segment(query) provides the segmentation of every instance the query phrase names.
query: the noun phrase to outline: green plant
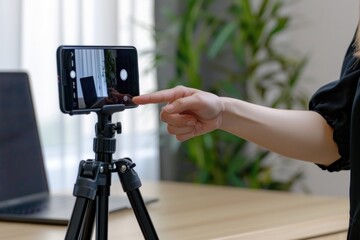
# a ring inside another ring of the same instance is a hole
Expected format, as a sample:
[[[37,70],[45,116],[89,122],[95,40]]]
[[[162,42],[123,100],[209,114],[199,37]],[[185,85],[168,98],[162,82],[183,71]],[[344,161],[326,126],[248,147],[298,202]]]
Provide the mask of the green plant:
[[[105,50],[104,53],[105,60],[104,58],[105,65],[105,74],[106,84],[108,87],[109,88],[115,87],[116,85],[116,52],[112,50]]]
[[[170,15],[172,19],[170,29],[176,45],[174,57],[168,54],[160,53],[156,55],[156,63],[159,64],[163,61],[174,64],[175,68],[175,76],[169,85],[184,85],[212,92],[219,95],[233,97],[277,108],[304,108],[308,102],[306,96],[295,90],[306,62],[305,58],[296,59],[288,56],[284,50],[285,43],[280,44],[279,36],[289,28],[290,16],[283,13],[284,1],[280,0],[263,0],[257,1],[245,0],[220,1],[208,0],[188,0],[183,2],[183,10],[179,15],[175,14]],[[264,164],[270,154],[267,150],[256,148],[249,142],[221,131],[215,131],[209,134],[194,138],[181,144],[179,150],[180,158],[191,162],[195,167],[191,179],[203,183],[283,190],[288,190],[302,177],[302,172],[296,172],[286,180],[282,181],[275,180],[272,175],[272,165]],[[158,39],[169,41],[169,35]]]

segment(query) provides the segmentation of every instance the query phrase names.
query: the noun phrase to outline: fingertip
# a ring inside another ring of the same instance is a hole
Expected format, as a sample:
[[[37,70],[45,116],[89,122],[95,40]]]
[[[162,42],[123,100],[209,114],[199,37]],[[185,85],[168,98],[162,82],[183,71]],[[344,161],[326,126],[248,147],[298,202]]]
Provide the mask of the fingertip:
[[[142,99],[140,96],[136,96],[132,98],[132,101],[136,104],[142,104],[141,98]]]
[[[183,142],[187,140],[187,137],[183,135],[176,135],[176,139],[180,142]]]
[[[176,139],[181,142],[187,141],[188,140],[194,137],[195,136],[195,132],[189,132],[191,133],[181,134],[176,135]]]
[[[132,99],[135,104],[142,105],[148,104],[157,103],[157,102],[152,101],[151,95],[149,94],[146,94],[142,95],[133,97],[133,99]]]

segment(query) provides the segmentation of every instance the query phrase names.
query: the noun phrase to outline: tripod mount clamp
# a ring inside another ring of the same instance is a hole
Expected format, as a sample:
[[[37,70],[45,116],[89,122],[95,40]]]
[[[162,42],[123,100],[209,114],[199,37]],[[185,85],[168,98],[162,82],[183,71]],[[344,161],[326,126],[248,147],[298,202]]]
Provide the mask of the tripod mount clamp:
[[[135,165],[130,158],[125,158],[114,161],[116,168],[115,168],[117,172],[121,182],[122,186],[124,192],[134,191],[136,189],[140,188],[142,185],[141,181],[138,175],[134,169]]]
[[[98,186],[105,186],[107,183],[106,178],[102,177],[101,173],[102,174],[106,168],[106,164],[99,162],[91,160],[81,160],[79,166],[78,173],[76,182],[74,186],[73,193],[74,196],[81,197],[93,200],[96,198]]]

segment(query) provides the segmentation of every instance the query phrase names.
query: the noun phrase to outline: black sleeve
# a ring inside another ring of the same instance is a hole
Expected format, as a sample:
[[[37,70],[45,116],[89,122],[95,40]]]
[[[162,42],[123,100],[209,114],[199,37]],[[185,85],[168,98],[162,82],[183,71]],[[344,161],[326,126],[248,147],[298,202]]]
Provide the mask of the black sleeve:
[[[322,169],[330,171],[336,171],[348,169],[350,168],[350,131],[352,111],[353,111],[352,107],[356,95],[356,91],[360,74],[360,68],[359,59],[357,59],[353,56],[354,48],[354,39],[349,47],[344,60],[339,81],[335,81],[328,84],[319,89],[312,97],[309,104],[309,109],[317,112],[325,118],[328,123],[334,130],[333,138],[338,146],[340,157],[339,159],[329,166],[325,166],[319,165]]]
[[[329,166],[326,167],[319,165],[322,169],[330,171],[337,171],[351,168],[350,167],[349,153],[350,151],[350,129],[352,106],[355,95],[357,82],[359,77],[359,73],[353,74],[334,82],[328,84],[319,89],[313,96],[309,105],[309,109],[317,112],[325,118],[328,123],[334,130],[333,139],[337,144],[341,158]]]

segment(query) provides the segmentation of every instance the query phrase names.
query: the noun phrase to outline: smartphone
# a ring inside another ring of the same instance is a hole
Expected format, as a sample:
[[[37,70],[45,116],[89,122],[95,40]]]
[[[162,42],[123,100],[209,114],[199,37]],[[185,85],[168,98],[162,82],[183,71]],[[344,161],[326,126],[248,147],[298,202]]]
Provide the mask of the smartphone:
[[[58,83],[60,108],[63,113],[71,114],[83,114],[101,110],[104,106],[117,104],[124,105],[125,109],[138,106],[132,102],[132,98],[139,95],[139,82],[138,59],[136,48],[131,46],[67,46],[63,45],[58,47],[57,52],[57,61]]]

